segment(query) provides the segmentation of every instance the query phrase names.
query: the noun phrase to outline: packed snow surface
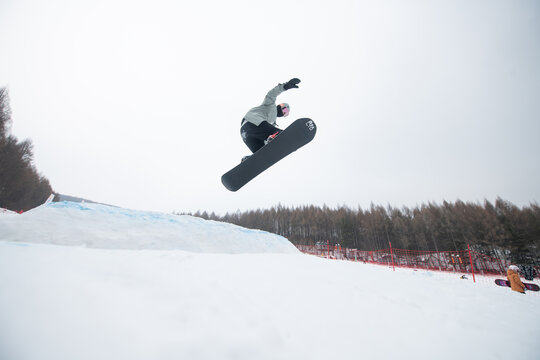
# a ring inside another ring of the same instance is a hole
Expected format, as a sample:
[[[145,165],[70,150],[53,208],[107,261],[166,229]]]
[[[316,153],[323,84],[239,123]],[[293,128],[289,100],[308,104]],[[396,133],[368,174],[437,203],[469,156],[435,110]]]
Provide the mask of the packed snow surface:
[[[91,203],[59,202],[41,206],[19,216],[0,215],[0,239],[11,241],[22,241],[64,245],[78,245],[94,248],[183,250],[193,252],[216,253],[264,253],[271,252],[284,253],[299,252],[285,237],[258,230],[252,230],[226,223],[205,220],[201,218],[131,210]]]
[[[240,359],[539,359],[540,348],[540,296],[530,293],[522,295],[487,281],[474,283],[455,276],[395,269],[359,263],[323,259],[298,253],[288,241],[276,235],[188,217],[133,211],[97,205],[61,203],[47,205],[22,215],[6,214],[0,216],[0,359],[21,360],[61,360]]]

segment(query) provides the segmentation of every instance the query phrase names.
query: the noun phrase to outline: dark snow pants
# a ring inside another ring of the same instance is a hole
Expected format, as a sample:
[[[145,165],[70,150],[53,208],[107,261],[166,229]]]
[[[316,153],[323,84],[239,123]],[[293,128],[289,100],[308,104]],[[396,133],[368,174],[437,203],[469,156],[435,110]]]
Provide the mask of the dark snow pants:
[[[265,145],[265,141],[270,135],[281,132],[282,130],[264,121],[258,126],[251,123],[243,120],[243,124],[240,129],[242,138],[244,142],[253,153],[257,151]]]

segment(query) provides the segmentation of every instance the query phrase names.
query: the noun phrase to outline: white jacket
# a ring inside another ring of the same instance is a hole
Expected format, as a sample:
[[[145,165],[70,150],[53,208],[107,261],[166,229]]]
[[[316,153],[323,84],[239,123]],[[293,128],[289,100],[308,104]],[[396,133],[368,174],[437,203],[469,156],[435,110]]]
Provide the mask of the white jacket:
[[[279,84],[268,92],[262,104],[249,110],[244,117],[244,120],[258,126],[264,121],[266,121],[270,124],[275,126],[276,122],[277,114],[276,97],[284,91],[285,91],[283,84]]]

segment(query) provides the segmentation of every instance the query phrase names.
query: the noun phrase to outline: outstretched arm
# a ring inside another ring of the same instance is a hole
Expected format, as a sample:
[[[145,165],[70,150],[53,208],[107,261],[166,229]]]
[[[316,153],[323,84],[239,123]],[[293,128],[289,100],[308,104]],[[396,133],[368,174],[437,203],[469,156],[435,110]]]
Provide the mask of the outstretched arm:
[[[282,93],[284,91],[288,90],[292,88],[298,88],[298,83],[299,85],[300,81],[298,78],[294,78],[283,84],[279,84],[267,93],[267,94],[264,100],[263,105],[270,105],[275,103],[278,95]]]

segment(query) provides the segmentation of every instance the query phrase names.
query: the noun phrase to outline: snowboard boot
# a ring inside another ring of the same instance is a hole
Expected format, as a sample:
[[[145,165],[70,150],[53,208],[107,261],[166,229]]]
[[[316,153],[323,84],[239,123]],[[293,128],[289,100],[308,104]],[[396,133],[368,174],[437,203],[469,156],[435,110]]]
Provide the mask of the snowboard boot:
[[[277,132],[273,134],[268,137],[267,140],[265,140],[264,144],[266,145],[272,141],[279,133],[280,132]]]

